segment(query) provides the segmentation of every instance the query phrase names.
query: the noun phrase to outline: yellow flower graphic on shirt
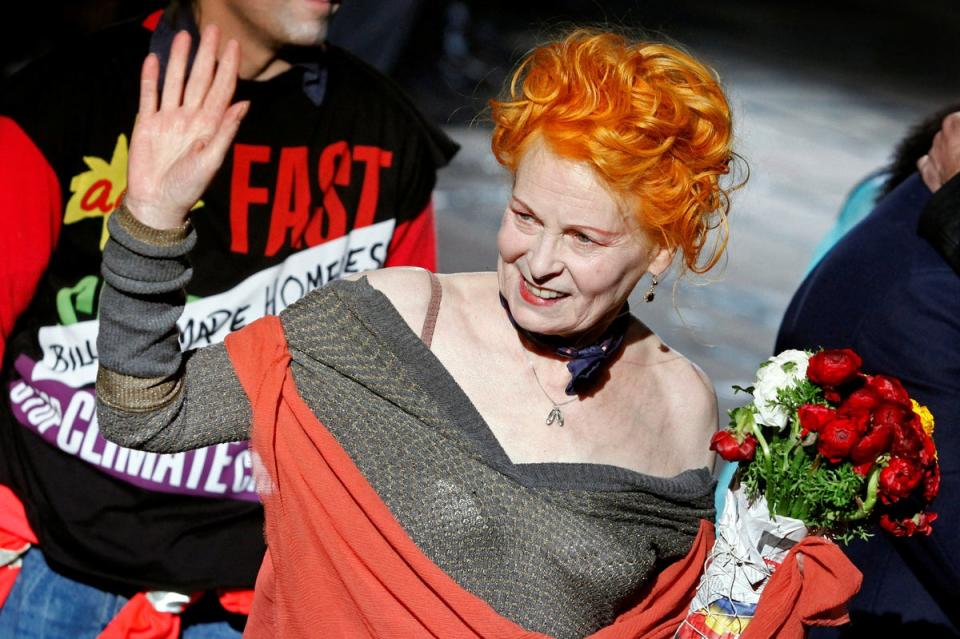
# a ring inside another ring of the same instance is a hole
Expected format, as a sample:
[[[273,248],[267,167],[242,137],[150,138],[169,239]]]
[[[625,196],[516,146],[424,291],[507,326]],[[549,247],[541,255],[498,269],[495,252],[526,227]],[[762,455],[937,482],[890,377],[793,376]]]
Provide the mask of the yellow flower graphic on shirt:
[[[72,224],[85,219],[102,217],[102,229],[100,243],[100,250],[104,248],[108,235],[107,224],[110,214],[119,202],[126,188],[126,175],[128,152],[128,143],[125,134],[120,134],[109,162],[97,157],[85,156],[83,159],[89,170],[73,177],[70,183],[71,197],[66,206],[63,224]]]
[[[71,224],[90,218],[102,218],[102,230],[99,245],[101,252],[109,236],[107,223],[110,215],[119,203],[127,187],[128,140],[125,134],[119,134],[110,162],[98,157],[86,156],[82,159],[89,169],[73,177],[70,183],[71,197],[67,203],[63,220],[64,224]],[[203,205],[202,199],[194,206],[192,211]]]

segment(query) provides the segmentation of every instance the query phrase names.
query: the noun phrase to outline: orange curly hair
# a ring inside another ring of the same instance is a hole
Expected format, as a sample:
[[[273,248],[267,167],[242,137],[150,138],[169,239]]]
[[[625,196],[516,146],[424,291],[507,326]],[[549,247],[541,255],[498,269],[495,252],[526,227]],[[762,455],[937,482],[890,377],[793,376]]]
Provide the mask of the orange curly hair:
[[[726,246],[730,188],[721,187],[720,177],[727,173],[734,155],[731,149],[732,127],[730,109],[714,72],[687,54],[667,44],[630,41],[619,34],[577,28],[562,39],[540,46],[527,55],[517,68],[503,97],[491,101],[493,124],[492,150],[499,162],[514,173],[529,142],[541,135],[554,152],[566,158],[589,163],[613,192],[624,196],[641,228],[668,247],[682,251],[685,266],[695,273],[704,273],[716,264]],[[701,255],[713,228],[720,231],[712,251],[705,257]]]

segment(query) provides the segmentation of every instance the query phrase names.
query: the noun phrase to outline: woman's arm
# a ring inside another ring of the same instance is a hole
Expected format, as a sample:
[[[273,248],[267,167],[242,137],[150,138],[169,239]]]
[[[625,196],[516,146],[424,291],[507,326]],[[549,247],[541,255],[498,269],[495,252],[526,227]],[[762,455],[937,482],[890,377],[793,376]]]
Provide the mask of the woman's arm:
[[[159,71],[155,56],[148,56],[142,71],[140,109],[131,141],[126,201],[109,220],[110,239],[105,249],[98,344],[100,363],[97,385],[99,424],[104,436],[124,446],[169,453],[248,437],[251,408],[221,344],[189,354],[180,354],[176,322],[185,304],[185,288],[192,274],[186,255],[196,242],[186,217],[206,188],[223,159],[247,105],[243,103],[229,106],[236,79],[238,55],[236,42],[227,43],[217,63],[218,34],[215,28],[205,30],[189,79],[185,71],[190,42],[186,33],[175,38],[160,101],[156,96]]]
[[[170,231],[157,231],[138,222],[123,205],[109,220],[110,238],[104,252],[103,272],[104,286],[101,298],[97,392],[100,429],[106,438],[123,446],[158,452],[173,452],[247,438],[251,415],[248,400],[235,375],[223,344],[219,344],[188,353],[180,353],[177,323],[185,302],[185,287],[192,273],[185,256],[195,243],[195,233],[186,228]]]

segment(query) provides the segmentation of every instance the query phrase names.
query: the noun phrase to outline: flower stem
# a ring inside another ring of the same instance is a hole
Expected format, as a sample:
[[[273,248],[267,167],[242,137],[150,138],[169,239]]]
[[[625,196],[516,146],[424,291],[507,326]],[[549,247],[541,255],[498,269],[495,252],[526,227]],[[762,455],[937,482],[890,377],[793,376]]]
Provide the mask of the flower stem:
[[[868,474],[867,483],[867,494],[866,499],[861,502],[858,508],[849,518],[851,520],[858,520],[866,518],[872,511],[876,503],[878,493],[879,477],[882,469],[881,465],[875,463]]]
[[[768,443],[763,435],[760,427],[755,420],[750,420],[750,429],[757,440],[764,457],[764,477],[766,485],[765,492],[768,508],[771,514],[777,514],[775,506],[776,502],[776,488],[772,480],[774,476],[772,466],[771,451]]]
[[[760,446],[766,459],[770,460],[770,450],[767,442],[763,435],[760,427],[755,421],[751,421],[750,427],[753,434],[757,439]]]

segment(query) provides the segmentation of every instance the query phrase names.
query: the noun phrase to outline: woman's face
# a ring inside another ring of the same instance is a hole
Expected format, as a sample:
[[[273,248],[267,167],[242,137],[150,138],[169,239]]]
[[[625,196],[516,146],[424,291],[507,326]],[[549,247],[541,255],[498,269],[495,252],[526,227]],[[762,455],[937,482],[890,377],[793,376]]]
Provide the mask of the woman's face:
[[[558,157],[540,140],[534,140],[519,163],[511,199],[504,214],[498,235],[498,275],[500,289],[519,325],[530,331],[553,335],[580,335],[604,328],[620,309],[645,272],[660,273],[669,265],[672,253],[649,240],[628,222],[620,201],[613,196],[588,165]]]

